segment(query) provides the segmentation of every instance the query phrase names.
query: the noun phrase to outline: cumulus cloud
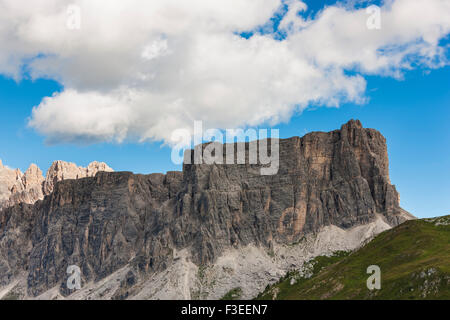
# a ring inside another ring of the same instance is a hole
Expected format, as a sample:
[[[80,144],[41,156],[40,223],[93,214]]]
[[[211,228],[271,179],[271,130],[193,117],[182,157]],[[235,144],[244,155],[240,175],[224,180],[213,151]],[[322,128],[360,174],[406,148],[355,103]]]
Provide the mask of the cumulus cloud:
[[[388,1],[381,9],[381,30],[369,30],[366,26],[368,15],[363,8],[355,9],[348,6],[328,6],[312,18],[308,18],[307,4],[296,0],[193,0],[189,1],[161,0],[144,1],[56,0],[34,0],[32,6],[21,0],[0,0],[0,73],[19,79],[27,72],[32,78],[52,78],[63,84],[64,90],[44,99],[33,109],[29,125],[45,135],[50,143],[71,142],[90,143],[108,141],[122,142],[128,139],[142,141],[169,141],[172,131],[181,128],[192,129],[194,120],[204,120],[205,127],[232,128],[267,123],[274,124],[284,121],[310,105],[338,106],[344,102],[365,102],[366,74],[401,77],[404,71],[416,67],[436,68],[447,64],[447,49],[439,43],[450,31],[450,3],[446,0],[406,0]],[[259,31],[279,10],[283,3],[288,9],[279,26],[285,37],[281,40],[273,34]],[[80,7],[80,28],[67,28],[69,5]],[[238,35],[243,32],[254,32],[248,39]]]

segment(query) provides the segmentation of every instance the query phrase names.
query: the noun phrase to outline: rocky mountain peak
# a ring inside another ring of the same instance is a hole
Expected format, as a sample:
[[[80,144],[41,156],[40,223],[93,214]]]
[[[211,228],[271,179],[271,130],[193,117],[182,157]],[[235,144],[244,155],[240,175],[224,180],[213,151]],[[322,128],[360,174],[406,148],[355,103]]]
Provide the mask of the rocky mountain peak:
[[[30,166],[24,174],[22,178],[23,186],[24,184],[25,189],[27,189],[30,187],[40,185],[43,183],[44,179],[42,171],[41,171],[37,165],[33,164],[30,165]]]
[[[363,129],[363,126],[360,120],[356,119],[351,119],[346,123],[341,126],[341,131],[344,128],[348,128]]]
[[[86,169],[86,176],[89,177],[95,176],[97,172],[111,172],[115,171],[106,164],[107,163],[95,161],[89,164]]]
[[[77,166],[75,163],[67,162],[58,160],[58,161],[53,162],[52,166],[49,169],[43,186],[45,194],[49,194],[53,192],[54,184],[59,181],[71,179],[78,179],[88,177],[93,177],[99,172],[103,171],[108,172],[112,172],[113,170],[106,163],[94,161],[87,166],[87,168]]]
[[[148,298],[188,298],[195,293],[195,297],[216,299],[242,283],[246,298],[261,291],[274,276],[266,272],[279,262],[279,270],[285,272],[307,257],[355,247],[375,234],[413,218],[400,208],[397,190],[389,181],[386,139],[376,130],[363,128],[359,121],[353,119],[338,130],[327,132],[313,132],[304,136],[279,140],[279,171],[273,175],[260,175],[261,164],[185,164],[182,171],[163,174],[137,175],[130,172],[99,172],[95,178],[76,179],[93,175],[98,170],[110,170],[105,164],[93,163],[84,169],[69,163],[55,162],[47,174],[44,192],[54,191],[33,205],[17,205],[0,211],[0,286],[9,284],[22,274],[27,274],[23,281],[27,296],[36,297],[59,285],[59,295],[75,294],[66,287],[68,265],[78,265],[82,270],[82,282],[93,284],[93,292],[109,292],[109,298],[143,297]],[[205,277],[212,281],[206,292],[196,276],[205,268]],[[109,282],[107,291],[100,288],[102,279],[115,279]],[[171,286],[182,282],[182,287]],[[88,288],[84,297],[91,295]],[[221,283],[219,288],[212,283]]]
[[[89,164],[86,168],[78,166],[74,163],[59,160],[53,162],[45,177],[39,167],[35,164],[31,164],[24,174],[18,169],[10,169],[0,162],[0,209],[20,203],[34,204],[37,201],[42,199],[53,191],[54,184],[59,181],[71,179],[77,179],[94,176],[99,172],[103,171],[110,172],[114,171],[106,163],[95,161]]]

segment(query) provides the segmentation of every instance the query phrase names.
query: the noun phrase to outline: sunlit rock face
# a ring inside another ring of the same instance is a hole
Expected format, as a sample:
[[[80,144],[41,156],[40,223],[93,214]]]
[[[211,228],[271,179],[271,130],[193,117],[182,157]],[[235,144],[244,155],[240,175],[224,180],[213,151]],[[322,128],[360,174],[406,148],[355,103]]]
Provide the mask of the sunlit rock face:
[[[107,164],[100,162],[95,161],[89,164],[87,168],[80,167],[73,163],[66,162],[62,161],[55,161],[50,168],[47,173],[47,175],[43,185],[43,192],[47,195],[53,192],[54,184],[59,181],[71,179],[78,179],[88,177],[93,177],[99,172],[114,172]]]
[[[0,209],[22,203],[29,204],[33,204],[39,200],[43,200],[44,196],[50,194],[53,190],[53,186],[56,182],[68,179],[76,179],[95,176],[96,173],[102,171],[111,172],[113,171],[106,163],[94,162],[90,163],[87,168],[79,167],[76,164],[62,161],[55,161],[49,169],[45,178],[42,172],[35,164],[31,164],[24,174],[18,169],[11,169],[4,166],[0,159]]]

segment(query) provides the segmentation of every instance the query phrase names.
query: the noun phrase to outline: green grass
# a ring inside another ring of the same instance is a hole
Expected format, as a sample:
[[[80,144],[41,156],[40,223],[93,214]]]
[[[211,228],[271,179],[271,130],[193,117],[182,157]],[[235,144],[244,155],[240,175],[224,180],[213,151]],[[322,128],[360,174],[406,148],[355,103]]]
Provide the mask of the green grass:
[[[291,272],[276,284],[268,287],[256,299],[278,299],[282,300],[297,299],[450,299],[450,215],[437,220],[429,219],[408,221],[397,227],[382,233],[362,248],[350,254],[340,253],[332,257],[318,257],[312,261],[313,268],[310,277],[299,277],[298,272]],[[370,265],[378,265],[381,270],[381,289],[370,291],[366,285],[367,278],[371,275],[365,272]]]
[[[238,300],[241,298],[242,294],[242,289],[239,287],[238,287],[231,290],[220,299],[223,300]]]

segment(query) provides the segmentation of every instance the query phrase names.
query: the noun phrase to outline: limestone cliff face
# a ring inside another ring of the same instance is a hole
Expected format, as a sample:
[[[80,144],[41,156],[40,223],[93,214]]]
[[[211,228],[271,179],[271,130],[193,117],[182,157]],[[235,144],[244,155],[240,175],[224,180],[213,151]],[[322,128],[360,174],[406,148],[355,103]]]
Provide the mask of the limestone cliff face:
[[[88,177],[94,177],[97,172],[111,172],[113,171],[107,164],[98,162],[96,161],[89,164],[87,168],[79,167],[76,164],[62,161],[55,161],[49,169],[45,180],[43,184],[43,192],[47,195],[53,192],[54,185],[59,181],[71,179],[78,179]]]
[[[62,294],[71,294],[65,285],[67,267],[74,264],[81,267],[84,283],[99,280],[126,266],[133,270],[127,277],[146,278],[153,273],[165,270],[178,260],[177,252],[188,250],[190,260],[198,266],[212,264],[227,250],[252,245],[270,249],[282,244],[296,243],[305,236],[318,232],[328,225],[347,229],[368,224],[381,217],[387,224],[394,226],[410,218],[409,214],[399,207],[398,193],[389,180],[389,167],[385,138],[376,130],[363,128],[359,121],[351,121],[338,130],[329,133],[317,132],[304,136],[280,140],[280,164],[278,174],[271,176],[259,175],[260,165],[184,165],[183,172],[170,172],[166,174],[137,175],[127,172],[112,173],[98,172],[95,177],[47,184],[45,190],[54,191],[33,206],[23,204],[0,211],[0,284],[8,284],[21,272],[26,272],[28,295],[38,295],[55,286],[59,286]],[[134,286],[123,296],[123,288],[116,295],[119,299],[140,288]]]
[[[17,169],[13,170],[9,168],[4,166],[0,159],[0,210],[2,207],[2,203],[8,201],[11,194],[11,189],[18,189],[22,186],[21,179],[23,175],[21,171]]]
[[[93,177],[97,172],[104,171],[109,172],[114,171],[104,163],[96,162],[89,164],[87,168],[79,167],[76,164],[62,161],[55,161],[47,172],[45,179],[42,172],[35,164],[31,164],[27,171],[24,174],[18,169],[13,170],[5,167],[0,160],[0,209],[13,206],[20,203],[33,204],[37,201],[42,199],[53,191],[53,187],[56,182],[68,179],[77,179],[87,177]]]

